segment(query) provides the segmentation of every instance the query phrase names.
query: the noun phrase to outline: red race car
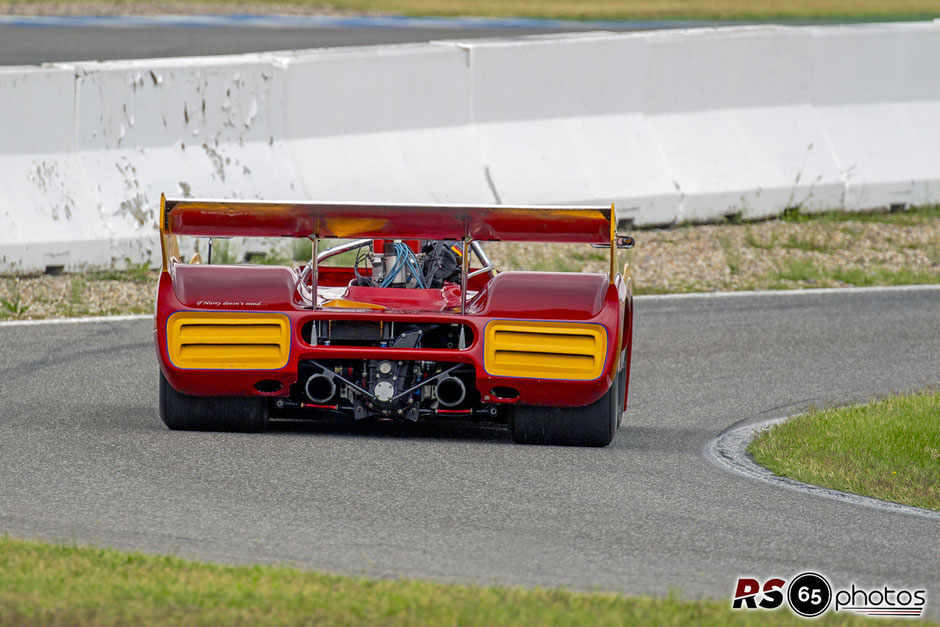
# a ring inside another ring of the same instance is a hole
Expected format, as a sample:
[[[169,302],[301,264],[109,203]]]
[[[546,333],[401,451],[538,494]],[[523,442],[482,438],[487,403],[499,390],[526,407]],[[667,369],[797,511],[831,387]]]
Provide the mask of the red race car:
[[[161,198],[160,225],[163,261],[156,302],[154,341],[160,365],[159,409],[162,420],[172,430],[264,431],[270,416],[414,421],[452,418],[508,422],[512,438],[518,443],[605,446],[612,441],[626,405],[632,340],[632,291],[628,264],[617,273],[617,250],[633,246],[632,237],[616,235],[613,207],[556,207],[228,201]],[[479,243],[487,241],[563,242],[588,244],[610,250],[610,269],[607,273],[497,272]],[[310,238],[311,260],[300,267],[211,264],[212,239],[277,237]],[[181,262],[177,236],[208,238],[209,263]],[[355,250],[355,261],[346,267],[330,265],[329,258]],[[323,238],[343,238],[341,245],[318,252]]]

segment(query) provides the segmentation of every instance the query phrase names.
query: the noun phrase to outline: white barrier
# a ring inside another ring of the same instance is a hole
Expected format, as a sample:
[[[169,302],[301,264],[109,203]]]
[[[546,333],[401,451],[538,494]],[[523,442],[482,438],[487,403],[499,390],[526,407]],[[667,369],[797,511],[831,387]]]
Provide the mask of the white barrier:
[[[617,203],[619,216],[643,225],[771,216],[795,205],[810,211],[940,203],[940,24],[932,23],[820,27],[743,27],[618,34],[599,33],[194,58],[0,68],[0,220],[0,272],[32,272],[58,265],[73,270],[157,259],[155,223],[159,194],[244,198],[531,203]]]
[[[840,207],[842,186],[838,170],[827,147],[824,132],[810,104],[809,84],[813,66],[811,29],[764,27],[740,29],[732,39],[725,38],[720,31],[696,31],[682,34],[666,32],[650,38],[648,69],[649,114],[662,150],[667,156],[668,167],[684,194],[676,216],[681,221],[707,221],[729,214],[742,213],[745,218],[768,217],[797,204],[808,211]]]
[[[478,146],[471,127],[471,88],[464,54],[453,45],[417,45],[360,48],[299,55],[291,60],[288,71],[290,91],[287,114],[292,131],[289,143],[309,198],[378,201],[402,201],[491,200],[491,196],[483,177]]]
[[[642,214],[647,222],[671,223],[680,197],[644,112],[646,37],[639,35],[589,34],[580,36],[550,36],[519,42],[460,44],[467,50],[473,90],[473,115],[489,175],[502,203],[615,202],[624,216]]]
[[[812,96],[845,185],[844,205],[851,210],[894,204],[920,204],[937,202],[940,192],[940,154],[937,150],[940,133],[940,23],[895,28],[890,25],[875,25],[862,29],[837,28],[816,30],[814,41],[814,58],[831,60],[816,66]]]

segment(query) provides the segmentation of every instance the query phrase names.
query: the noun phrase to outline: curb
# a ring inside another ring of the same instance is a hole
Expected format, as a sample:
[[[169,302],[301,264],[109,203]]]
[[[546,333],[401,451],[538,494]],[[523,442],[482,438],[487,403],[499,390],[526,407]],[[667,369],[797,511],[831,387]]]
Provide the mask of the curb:
[[[917,517],[940,522],[940,512],[891,502],[800,482],[789,478],[775,475],[768,469],[756,463],[747,452],[747,447],[759,433],[789,419],[788,417],[779,417],[759,422],[738,426],[732,426],[706,445],[705,455],[713,462],[737,474],[780,487],[849,504]]]

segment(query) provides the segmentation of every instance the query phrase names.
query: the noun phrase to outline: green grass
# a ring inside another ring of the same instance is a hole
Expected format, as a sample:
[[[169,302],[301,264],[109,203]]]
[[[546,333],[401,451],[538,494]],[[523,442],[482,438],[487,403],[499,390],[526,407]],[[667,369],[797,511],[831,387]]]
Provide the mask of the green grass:
[[[273,251],[260,253],[246,253],[245,260],[246,264],[266,265],[289,266],[293,266],[292,260],[285,256]]]
[[[771,282],[788,281],[802,281],[819,280],[822,276],[823,271],[810,260],[797,258],[788,258],[777,264],[776,270],[767,276]]]
[[[0,317],[22,317],[30,309],[30,305],[24,301],[20,292],[18,284],[15,278],[9,277],[7,280],[7,286],[10,298],[0,298]]]
[[[863,405],[813,411],[785,422],[758,436],[748,449],[754,459],[777,474],[804,482],[928,509],[940,510],[940,390],[929,390],[918,394],[897,396]]]
[[[934,243],[927,246],[927,251],[928,259],[934,264],[940,265],[940,243]]]
[[[81,305],[85,299],[85,293],[87,289],[87,285],[83,278],[79,275],[72,275],[70,283],[70,297],[69,302],[73,305]]]
[[[110,270],[88,273],[87,277],[91,280],[103,281],[107,280],[126,281],[140,283],[152,283],[156,281],[156,274],[151,270],[149,262],[134,263],[128,257],[125,261],[125,269],[121,270]]]
[[[804,236],[800,236],[792,232],[785,242],[780,245],[783,249],[800,250],[810,252],[816,252],[829,253],[838,249],[838,246],[833,245],[821,234],[815,234],[811,233]]]
[[[912,285],[940,283],[940,272],[932,271],[917,271],[904,268],[897,270],[893,270],[869,264],[864,267],[849,267],[839,266],[832,268],[824,268],[807,259],[790,257],[776,263],[775,271],[757,278],[756,284],[765,286],[769,289],[785,289],[792,286],[785,282],[798,282],[814,284],[837,285],[848,285],[858,287],[881,285]]]
[[[64,312],[67,317],[74,317],[88,315],[88,309],[86,305],[86,294],[88,286],[82,275],[70,275],[69,284],[69,297],[67,302],[63,302],[60,306],[64,309]]]
[[[858,287],[878,285],[912,285],[940,283],[940,272],[921,272],[904,269],[894,271],[883,268],[869,266],[865,268],[837,268],[826,273],[834,280],[850,285]]]
[[[488,586],[481,587],[403,580],[376,580],[328,575],[277,566],[229,566],[112,550],[24,541],[0,535],[0,624],[98,624],[216,625],[220,624],[441,625],[481,626],[500,625],[798,625],[805,624],[788,610],[752,612],[730,610],[731,578],[728,582],[729,600],[689,601],[674,598],[626,597],[609,593],[586,593],[555,589],[530,589]],[[862,624],[858,617],[828,614],[821,621],[826,624]]]
[[[804,213],[797,210],[788,210],[781,215],[780,219],[786,222],[804,222],[815,221],[839,223],[852,222],[874,222],[904,226],[916,226],[940,218],[940,205],[932,205],[895,211],[853,212],[830,211],[818,213]]]
[[[756,235],[750,227],[747,227],[745,233],[745,243],[752,248],[766,250],[771,250],[776,247],[778,236],[775,232],[770,233],[768,240],[766,241]]]
[[[278,0],[270,2],[274,11],[278,5],[304,6],[313,11],[328,9],[362,13],[399,14],[403,15],[478,16],[505,17],[509,16],[587,20],[682,19],[827,19],[846,18],[864,20],[924,19],[940,16],[940,8],[936,0],[791,0],[785,3],[763,3],[752,0],[586,0],[575,2],[566,0]],[[240,4],[234,0],[216,1],[220,6],[237,10]],[[53,0],[41,4],[82,4],[71,0]],[[12,0],[11,4],[38,4],[35,0]],[[124,0],[105,0],[119,4]]]
[[[610,254],[608,250],[601,251],[601,250],[590,248],[579,248],[579,249],[571,251],[571,258],[577,261],[584,262],[605,262],[609,260]]]
[[[738,275],[740,272],[740,265],[741,261],[740,256],[734,249],[728,237],[720,236],[718,238],[724,254],[726,266],[727,266],[731,275]]]
[[[297,238],[292,241],[292,260],[303,262],[311,260],[312,256],[312,241],[307,238]]]
[[[230,250],[230,244],[228,240],[222,239],[213,240],[212,255],[212,264],[229,265],[236,263],[234,256]],[[206,261],[208,262],[208,252]]]
[[[682,293],[694,293],[703,291],[700,287],[694,285],[684,284],[656,285],[647,285],[638,283],[634,283],[633,290],[633,295],[656,295]]]

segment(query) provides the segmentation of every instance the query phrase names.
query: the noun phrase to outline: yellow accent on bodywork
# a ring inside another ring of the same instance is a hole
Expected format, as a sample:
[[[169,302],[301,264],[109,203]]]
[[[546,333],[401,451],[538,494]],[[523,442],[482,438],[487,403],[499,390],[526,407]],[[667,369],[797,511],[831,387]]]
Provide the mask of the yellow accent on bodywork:
[[[616,223],[614,202],[611,205],[610,230],[610,247],[610,260],[609,279],[611,284],[615,282],[617,260]]]
[[[177,263],[180,259],[178,241],[175,235],[168,230],[168,222],[166,216],[166,199],[164,194],[161,194],[159,224],[159,228],[161,244],[162,264],[162,271],[166,272],[171,261]]]
[[[162,272],[166,272],[168,268],[168,255],[166,233],[166,201],[165,194],[161,194],[159,214],[159,225],[158,223],[161,243],[162,265]]]
[[[385,310],[388,308],[386,306],[370,303],[359,302],[345,299],[333,299],[323,303],[320,308],[347,308],[362,309]]]
[[[532,321],[496,320],[488,323],[485,330],[484,361],[486,371],[489,375],[562,380],[592,380],[600,377],[603,372],[607,350],[607,334],[604,327],[596,324]]]
[[[230,313],[204,312],[176,312],[169,317],[167,325],[167,347],[170,360],[176,367],[191,369],[278,369],[287,365],[290,351],[290,323],[288,318],[280,314]]]
[[[610,264],[609,279],[611,284],[615,283],[616,276],[617,254],[617,242],[616,229],[617,223],[614,203],[611,204],[610,225],[611,248],[610,251]],[[616,350],[614,354],[612,373],[619,373],[620,350]],[[616,346],[619,348],[621,339],[618,332],[617,342]],[[621,314],[623,313],[621,305]]]
[[[362,233],[367,233],[379,231],[387,224],[388,220],[384,219],[347,217],[337,218],[325,217],[326,231],[330,233],[335,237],[342,238],[350,238],[357,237]]]

